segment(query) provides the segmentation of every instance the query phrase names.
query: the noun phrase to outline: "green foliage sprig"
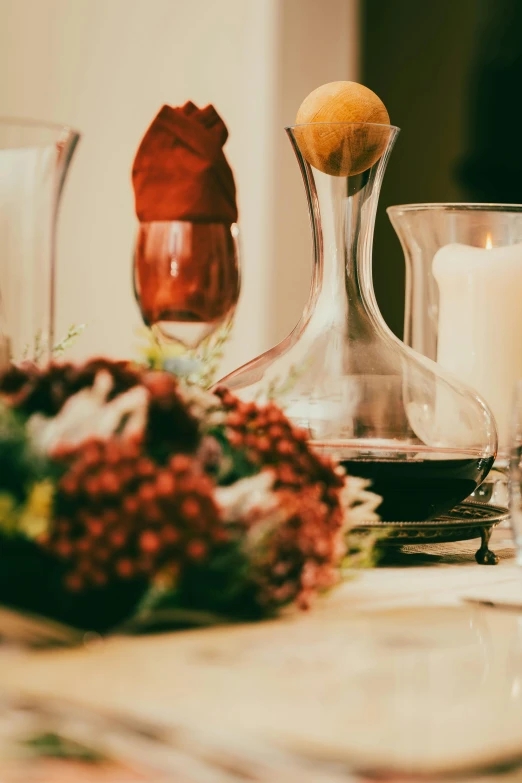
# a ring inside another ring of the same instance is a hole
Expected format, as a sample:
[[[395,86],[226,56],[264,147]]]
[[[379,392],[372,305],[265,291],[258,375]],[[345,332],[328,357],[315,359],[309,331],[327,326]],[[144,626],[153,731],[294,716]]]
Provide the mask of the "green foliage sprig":
[[[194,349],[187,348],[178,343],[169,344],[159,340],[152,329],[147,328],[140,330],[140,335],[143,339],[143,343],[139,347],[139,351],[144,362],[150,369],[165,370],[181,377],[185,383],[199,386],[203,389],[210,389],[216,381],[219,368],[224,355],[224,349],[230,337],[233,323],[229,321],[214,334],[210,336]]]
[[[54,344],[51,350],[52,357],[61,357],[74,343],[78,337],[82,334],[86,327],[86,324],[72,324],[63,338]],[[31,356],[31,346],[27,343],[20,359],[25,360],[30,359],[35,362],[40,362],[43,358],[47,350],[48,344],[48,339],[43,333],[40,328],[35,335]]]

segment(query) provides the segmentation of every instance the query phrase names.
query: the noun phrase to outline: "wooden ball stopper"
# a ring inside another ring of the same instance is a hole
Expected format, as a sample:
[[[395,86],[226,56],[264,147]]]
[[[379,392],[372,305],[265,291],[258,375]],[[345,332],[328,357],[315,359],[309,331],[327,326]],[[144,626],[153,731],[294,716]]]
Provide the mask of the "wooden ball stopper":
[[[389,137],[389,129],[383,126],[389,125],[389,116],[385,106],[375,93],[363,85],[347,81],[339,81],[326,84],[312,91],[304,100],[297,113],[296,124],[294,135],[304,157],[311,165],[327,174],[338,176],[354,176],[367,170],[381,157]],[[374,123],[374,125],[337,125],[333,123]]]

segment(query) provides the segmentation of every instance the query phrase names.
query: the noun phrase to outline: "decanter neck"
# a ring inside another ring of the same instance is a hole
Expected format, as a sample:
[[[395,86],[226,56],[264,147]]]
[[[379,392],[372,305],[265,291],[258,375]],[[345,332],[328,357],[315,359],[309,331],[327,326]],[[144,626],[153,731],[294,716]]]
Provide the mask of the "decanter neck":
[[[297,339],[300,328],[313,321],[321,330],[335,329],[336,333],[348,337],[367,332],[366,328],[372,321],[378,330],[387,329],[378,308],[372,283],[372,251],[374,223],[381,184],[389,156],[398,131],[396,127],[369,123],[313,123],[286,129],[304,180],[311,219],[314,245],[314,266],[310,296],[299,327],[293,332],[291,341]],[[324,157],[324,150],[330,148],[332,139],[337,140],[338,147],[334,161]],[[356,325],[358,313],[362,329],[350,328],[350,320]]]
[[[305,310],[305,317],[312,317],[327,321],[330,327],[338,329],[342,326],[344,333],[350,333],[350,321],[372,319],[378,312],[373,289],[372,276],[372,252],[373,232],[380,185],[375,181],[374,172],[367,171],[353,178],[338,177],[306,178],[306,182],[314,241],[314,264],[310,297]]]

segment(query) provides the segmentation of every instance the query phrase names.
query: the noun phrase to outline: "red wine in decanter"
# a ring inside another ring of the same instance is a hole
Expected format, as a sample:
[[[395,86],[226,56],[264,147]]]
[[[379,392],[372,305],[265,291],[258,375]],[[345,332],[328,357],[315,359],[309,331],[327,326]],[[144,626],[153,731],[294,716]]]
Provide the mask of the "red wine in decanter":
[[[135,294],[145,323],[155,328],[168,340],[176,341],[193,349],[233,315],[239,295],[239,268],[236,242],[230,224],[199,224],[177,221],[178,222],[141,223],[135,252],[134,267]]]
[[[317,448],[324,453],[330,453],[345,467],[347,474],[368,479],[370,483],[369,489],[382,497],[383,501],[376,511],[383,521],[424,521],[446,513],[468,497],[482,483],[493,463],[495,457],[484,457],[472,452],[449,449],[440,449],[414,445],[397,452],[387,447],[361,449],[361,444],[334,444],[320,443]]]

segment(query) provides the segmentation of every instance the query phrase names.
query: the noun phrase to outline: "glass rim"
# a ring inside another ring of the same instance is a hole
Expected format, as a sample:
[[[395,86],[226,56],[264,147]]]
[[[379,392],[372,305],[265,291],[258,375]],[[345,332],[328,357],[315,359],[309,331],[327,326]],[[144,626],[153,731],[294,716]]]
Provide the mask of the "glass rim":
[[[393,205],[386,208],[387,213],[432,211],[463,212],[469,211],[470,212],[510,212],[515,213],[522,212],[522,204],[493,203],[481,202],[428,202],[424,203],[416,203],[397,205]]]
[[[316,122],[302,123],[285,126],[285,131],[292,131],[295,129],[316,126],[345,126],[349,127],[356,126],[365,126],[393,130],[398,132],[401,130],[400,127],[394,125],[381,123],[363,122]]]
[[[28,118],[23,118],[0,115],[0,128],[3,126],[10,126],[14,128],[27,129],[33,130],[52,131],[63,134],[65,132],[75,136],[80,137],[81,133],[70,125],[37,120]]]

